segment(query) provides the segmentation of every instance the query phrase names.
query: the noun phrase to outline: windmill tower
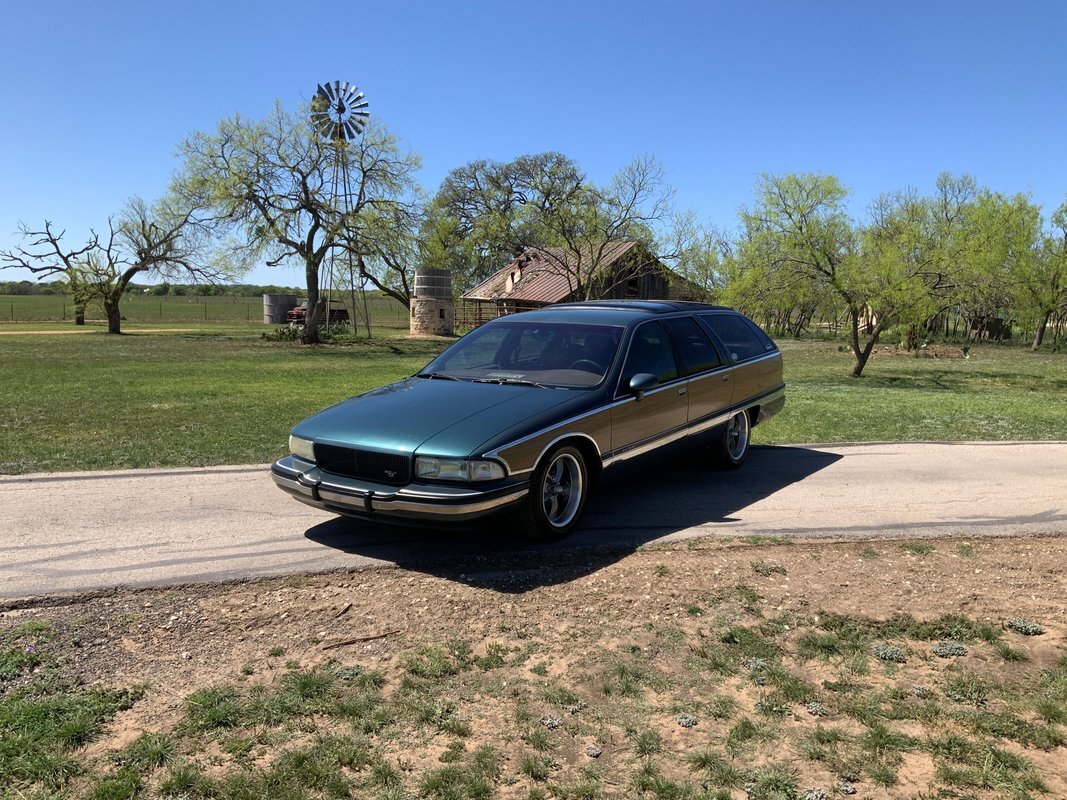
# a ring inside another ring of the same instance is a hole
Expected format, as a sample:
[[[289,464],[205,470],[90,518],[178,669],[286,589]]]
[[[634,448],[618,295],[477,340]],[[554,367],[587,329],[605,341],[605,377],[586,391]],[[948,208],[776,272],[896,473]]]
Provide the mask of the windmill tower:
[[[333,156],[331,183],[333,204],[346,220],[353,207],[348,152],[349,142],[362,134],[369,114],[364,93],[348,82],[334,81],[318,85],[311,103],[311,121],[316,131],[331,145]],[[354,265],[351,252],[346,250],[342,258],[338,259],[335,250],[331,249],[327,274],[320,276],[320,293],[326,296],[326,325],[330,323],[331,306],[330,301],[337,284],[343,280],[347,284],[353,313],[361,317],[369,338],[370,322],[366,294],[367,280]]]

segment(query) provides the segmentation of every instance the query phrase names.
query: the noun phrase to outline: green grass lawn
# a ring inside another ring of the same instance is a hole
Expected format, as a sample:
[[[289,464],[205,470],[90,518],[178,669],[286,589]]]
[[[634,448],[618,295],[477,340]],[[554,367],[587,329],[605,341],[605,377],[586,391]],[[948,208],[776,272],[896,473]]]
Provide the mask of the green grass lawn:
[[[876,352],[860,380],[848,377],[854,360],[850,352],[839,352],[837,343],[784,340],[779,342],[784,358],[787,399],[784,412],[754,431],[757,443],[820,443],[866,441],[1067,440],[1067,354],[1032,353],[1025,348],[983,344],[970,349],[970,358],[917,356]],[[938,353],[961,355],[958,348],[938,347]]]
[[[134,325],[129,336],[0,336],[0,404],[0,473],[265,462],[283,454],[291,426],[317,410],[359,392],[415,372],[446,345],[446,339],[409,340],[397,331],[381,331],[373,341],[313,348],[261,340],[258,327],[209,325],[187,334],[138,334]],[[756,430],[757,443],[911,440],[1067,440],[1067,356],[992,345],[973,347],[970,359],[875,355],[861,380],[848,377],[852,358],[834,343],[782,341],[788,386],[784,413]]]
[[[442,349],[447,340],[400,338],[383,334],[368,342],[317,348],[267,342],[243,329],[215,327],[214,332],[170,335],[0,336],[0,362],[4,376],[0,396],[5,412],[0,418],[0,473],[263,462],[284,454],[289,429],[304,417],[342,399],[416,371]]]

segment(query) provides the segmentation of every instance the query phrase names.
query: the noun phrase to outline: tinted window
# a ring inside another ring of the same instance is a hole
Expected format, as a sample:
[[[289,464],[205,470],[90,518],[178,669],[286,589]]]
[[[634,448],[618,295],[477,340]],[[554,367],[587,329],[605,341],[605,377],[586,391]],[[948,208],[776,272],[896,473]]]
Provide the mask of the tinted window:
[[[460,379],[508,382],[522,380],[557,386],[580,387],[596,385],[601,381],[614,360],[622,332],[621,327],[558,323],[540,323],[535,319],[489,323],[464,337],[427,366],[425,371],[445,374]]]
[[[708,336],[700,326],[691,318],[675,318],[664,321],[680,352],[686,369],[686,375],[705,371],[720,366],[722,362],[716,349]]]
[[[493,328],[485,327],[470,334],[446,352],[439,369],[458,370],[470,370],[487,368],[497,366],[498,354],[507,335],[507,330],[502,327]]]
[[[734,360],[741,361],[763,354],[767,351],[763,344],[745,320],[738,316],[731,314],[701,315],[700,319],[717,335],[726,347]]]
[[[743,318],[746,323],[752,328],[757,337],[763,345],[765,351],[775,350],[776,346],[770,338],[758,325],[748,318]]]
[[[634,375],[641,373],[655,374],[661,383],[678,378],[678,371],[673,352],[665,332],[658,322],[644,324],[637,328],[632,339],[624,368],[620,388],[625,391]]]

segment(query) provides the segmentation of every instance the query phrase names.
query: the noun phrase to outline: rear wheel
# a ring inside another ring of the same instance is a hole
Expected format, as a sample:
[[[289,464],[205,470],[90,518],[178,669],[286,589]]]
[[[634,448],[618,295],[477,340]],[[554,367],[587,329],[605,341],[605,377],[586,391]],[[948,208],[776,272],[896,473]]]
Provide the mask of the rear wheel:
[[[741,411],[731,417],[723,427],[720,438],[715,447],[719,462],[726,468],[738,468],[744,463],[749,451],[751,427],[748,411]]]
[[[542,541],[551,541],[564,538],[576,524],[584,507],[588,491],[588,470],[581,451],[571,446],[562,446],[549,453],[535,469],[531,483],[529,499],[529,517],[532,524],[530,534],[532,538]]]

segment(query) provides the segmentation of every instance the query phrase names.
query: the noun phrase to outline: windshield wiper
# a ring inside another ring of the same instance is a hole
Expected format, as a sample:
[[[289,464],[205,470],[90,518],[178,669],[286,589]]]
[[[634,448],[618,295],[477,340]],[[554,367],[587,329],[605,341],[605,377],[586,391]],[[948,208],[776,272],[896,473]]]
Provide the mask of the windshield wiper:
[[[440,372],[422,372],[424,373],[419,373],[414,376],[418,378],[437,379],[457,381],[461,381],[462,379],[455,376]]]
[[[551,389],[555,389],[560,387],[551,386],[529,380],[516,378],[480,378],[476,379],[472,379],[472,382],[481,383],[494,383],[504,385],[530,386],[538,388]]]

